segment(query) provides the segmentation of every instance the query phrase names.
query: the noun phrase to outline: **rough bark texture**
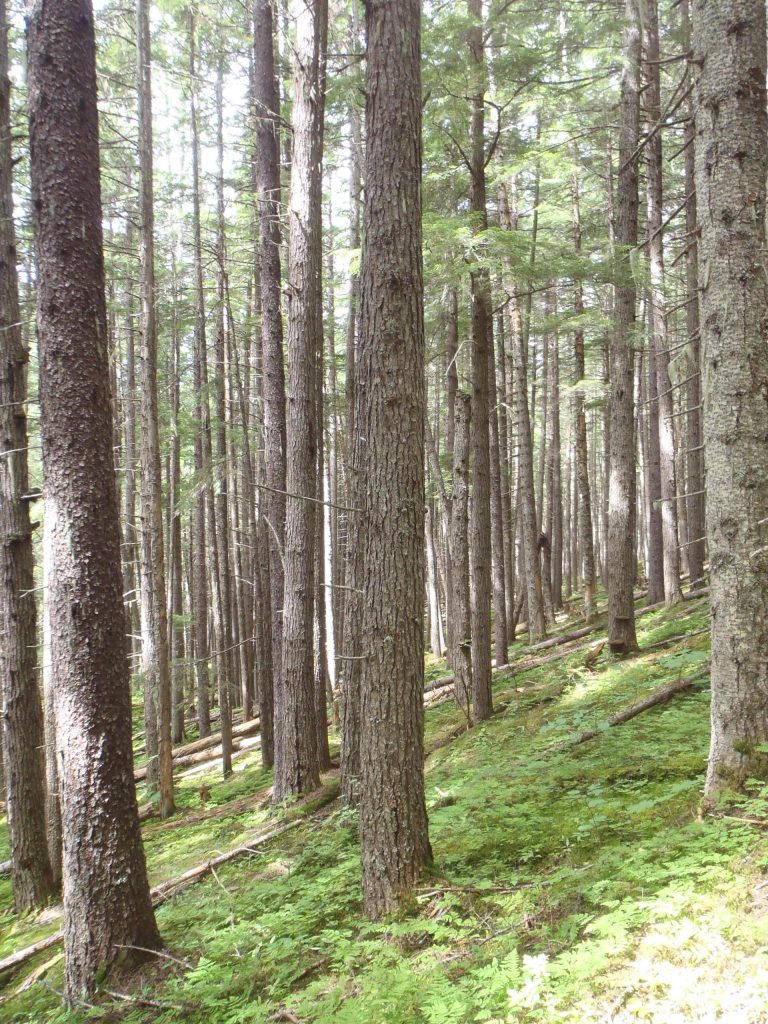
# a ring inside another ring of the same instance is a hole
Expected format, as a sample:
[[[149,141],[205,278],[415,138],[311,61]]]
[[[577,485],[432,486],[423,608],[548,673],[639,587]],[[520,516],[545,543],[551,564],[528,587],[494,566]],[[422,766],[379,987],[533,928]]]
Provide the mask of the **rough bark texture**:
[[[276,746],[279,752],[275,771],[274,797],[275,801],[319,786],[319,768],[313,658],[315,528],[317,513],[317,445],[316,394],[317,352],[322,347],[317,336],[322,332],[322,227],[321,210],[323,117],[324,113],[324,56],[328,9],[324,0],[315,0],[311,7],[300,5],[296,21],[294,81],[292,171],[289,209],[288,296],[287,502],[285,532],[285,567],[281,701],[276,720]]]
[[[610,469],[608,503],[607,571],[609,644],[614,653],[626,653],[636,648],[633,589],[636,571],[636,491],[634,429],[634,359],[633,355],[636,291],[631,264],[631,248],[637,244],[638,226],[638,154],[640,100],[639,83],[641,32],[638,0],[626,0],[625,59],[621,87],[619,146],[619,170],[614,227],[617,281],[614,292],[614,325],[610,348]]]
[[[148,0],[137,0],[137,63],[140,173],[140,229],[141,355],[140,532],[142,580],[141,598],[142,668],[145,686],[152,692],[157,716],[158,754],[158,776],[161,818],[168,817],[174,810],[173,784],[171,762],[171,683],[169,662],[162,513],[162,494],[157,387],[157,328],[155,304],[154,243],[154,211],[151,84],[151,57]]]
[[[747,777],[766,773],[766,756],[754,749],[768,740],[768,665],[765,654],[768,639],[768,462],[765,456],[768,439],[768,343],[766,339],[767,287],[765,273],[766,176],[768,172],[768,123],[766,117],[766,12],[763,0],[696,0],[693,5],[693,59],[696,119],[696,192],[700,228],[702,365],[707,486],[707,531],[710,553],[712,652],[712,733],[705,794],[712,799],[722,787],[739,787]]]
[[[365,238],[361,274],[360,354],[357,386],[364,394],[360,431],[367,439],[365,464],[365,560],[362,634],[366,648],[362,674],[360,824],[364,909],[374,919],[392,911],[412,887],[431,854],[424,794],[423,751],[424,440],[425,399],[422,254],[421,249],[421,120],[420,9],[416,0],[374,0],[366,6],[368,57],[366,77],[366,147]]]
[[[53,561],[51,588],[52,655],[56,673],[56,732],[62,795],[66,991],[73,1001],[90,994],[98,971],[124,953],[121,944],[157,949],[160,941],[151,905],[132,773],[131,714],[119,545],[118,511],[112,451],[112,422],[107,351],[93,16],[88,0],[41,0],[30,7],[28,26],[29,102],[32,186],[38,263],[38,327],[40,338],[40,388],[46,497],[51,502]]]
[[[43,762],[43,719],[37,679],[37,648],[33,542],[29,500],[26,371],[28,356],[21,336],[15,232],[13,218],[10,88],[5,0],[0,1],[0,699],[2,706],[2,733],[0,749],[5,754],[7,803],[14,905],[18,913],[45,904],[53,885],[46,838]]]
[[[263,412],[263,441],[265,452],[265,485],[264,513],[269,527],[269,588],[272,628],[271,642],[275,714],[280,714],[283,640],[283,552],[286,506],[284,492],[286,488],[286,403],[281,304],[280,247],[281,242],[280,219],[279,96],[275,74],[273,33],[274,14],[272,0],[254,0],[254,94],[256,113],[256,180],[259,210],[259,248],[262,330]],[[275,759],[279,759],[279,734],[275,731]]]

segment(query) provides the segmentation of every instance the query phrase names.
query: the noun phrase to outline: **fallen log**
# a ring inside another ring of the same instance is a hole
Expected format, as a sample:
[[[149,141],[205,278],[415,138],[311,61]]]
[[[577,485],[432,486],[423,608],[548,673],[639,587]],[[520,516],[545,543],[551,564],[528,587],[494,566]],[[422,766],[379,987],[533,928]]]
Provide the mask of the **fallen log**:
[[[582,732],[566,740],[550,746],[545,749],[544,753],[551,753],[569,749],[587,742],[601,735],[607,728],[616,726],[626,723],[646,711],[669,701],[678,694],[692,690],[697,680],[701,678],[701,672],[694,676],[680,679],[655,691],[623,711],[618,713],[610,718],[598,728]]]
[[[182,889],[202,878],[220,865],[251,852],[302,823],[303,817],[297,817],[266,833],[252,838],[248,842],[191,869],[176,878],[159,884],[151,889],[151,895],[154,906],[158,906],[165,902]],[[5,958],[0,961],[0,975],[9,972],[27,962],[38,954],[57,945],[63,941],[63,932],[59,931]]]
[[[221,733],[204,738],[174,749],[173,754],[173,768],[177,769],[206,759],[191,760],[192,756],[201,753],[206,752],[221,745]],[[258,718],[233,727],[232,733],[233,739],[233,750],[239,749],[236,743],[237,740],[257,734],[261,725]],[[147,769],[146,765],[134,771],[134,781],[140,781],[146,779]]]

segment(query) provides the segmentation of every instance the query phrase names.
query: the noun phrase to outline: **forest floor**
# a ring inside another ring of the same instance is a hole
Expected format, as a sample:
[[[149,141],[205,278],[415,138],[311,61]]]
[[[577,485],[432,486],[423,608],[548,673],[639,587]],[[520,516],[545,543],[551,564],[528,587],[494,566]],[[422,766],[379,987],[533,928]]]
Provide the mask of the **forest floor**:
[[[130,976],[113,975],[92,1007],[75,1012],[61,1009],[61,950],[51,949],[0,980],[0,1019],[17,1024],[72,1024],[83,1021],[242,1024],[281,1021],[305,1024],[464,1024],[468,1022],[617,1022],[760,1024],[768,1019],[768,793],[757,780],[749,794],[702,821],[698,812],[706,763],[709,724],[707,602],[699,599],[637,620],[642,653],[620,662],[597,650],[604,633],[600,630],[557,660],[528,671],[524,639],[513,645],[511,668],[495,677],[496,715],[468,733],[450,701],[428,708],[426,782],[435,865],[406,909],[395,920],[373,925],[361,916],[357,816],[335,802],[332,774],[320,800],[293,806],[277,817],[267,801],[269,781],[255,748],[237,758],[232,779],[222,784],[217,763],[179,779],[180,816],[169,825],[151,819],[143,828],[153,886],[269,830],[290,814],[301,822],[252,853],[223,865],[158,908],[158,921],[170,953]],[[0,879],[0,959],[61,927],[55,910],[20,920],[13,915],[9,880]],[[658,689],[689,677],[692,688],[614,728],[608,719]],[[573,747],[561,744],[592,728],[597,736]],[[212,797],[203,810],[197,791],[204,781]],[[6,857],[7,833],[1,824],[0,861]],[[445,670],[436,662],[429,665],[431,677]]]

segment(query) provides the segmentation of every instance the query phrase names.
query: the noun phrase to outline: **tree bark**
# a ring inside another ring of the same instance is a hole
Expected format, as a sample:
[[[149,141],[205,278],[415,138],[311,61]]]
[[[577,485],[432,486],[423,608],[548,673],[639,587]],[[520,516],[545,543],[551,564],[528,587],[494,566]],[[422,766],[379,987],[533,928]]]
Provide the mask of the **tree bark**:
[[[153,158],[152,145],[151,57],[148,0],[136,0],[140,192],[141,382],[141,442],[140,446],[141,566],[142,671],[145,686],[154,694],[157,718],[160,815],[163,819],[173,813],[174,803],[171,757],[171,684],[169,663],[164,550],[162,516],[162,493],[157,392],[157,329],[155,303]]]
[[[7,18],[4,0],[0,4],[0,638],[0,699],[2,703],[2,735],[0,739],[0,756],[5,756],[7,806],[14,904],[17,914],[44,905],[54,886],[46,839],[45,790],[41,750],[43,743],[43,718],[37,679],[37,648],[33,540],[29,493],[27,411],[27,353],[21,338],[16,242],[13,217],[12,146]]]
[[[320,783],[313,654],[315,539],[317,483],[317,431],[316,410],[317,352],[321,350],[322,314],[322,158],[325,82],[325,46],[328,14],[326,0],[314,0],[312,7],[301,5],[297,12],[294,75],[292,168],[289,210],[288,284],[288,329],[287,498],[285,534],[285,574],[281,703],[276,719],[277,758],[274,787],[274,801],[316,788]]]
[[[471,614],[469,581],[470,575],[468,537],[469,495],[469,449],[471,406],[470,396],[458,391],[454,397],[455,423],[453,434],[453,482],[451,504],[450,545],[453,593],[451,602],[453,621],[451,632],[451,662],[454,674],[456,700],[470,721],[472,686],[471,635]]]
[[[766,177],[768,173],[768,121],[766,113],[766,12],[763,0],[696,0],[693,5],[693,65],[696,118],[696,154],[695,173],[702,267],[706,268],[700,281],[704,418],[707,490],[707,532],[710,555],[712,627],[712,730],[705,796],[713,801],[722,788],[739,788],[748,777],[765,774],[767,756],[758,749],[768,741],[768,664],[765,658],[768,631],[768,463],[766,459],[766,403],[768,392],[768,345],[764,326],[768,295],[764,268],[765,250]]]
[[[158,949],[160,941],[151,905],[132,773],[131,712],[120,563],[118,509],[113,460],[100,197],[94,27],[91,6],[82,0],[39,1],[31,6],[28,23],[28,58],[31,171],[38,265],[38,327],[40,339],[40,388],[46,499],[51,502],[53,567],[50,592],[52,654],[56,675],[56,731],[62,798],[66,990],[71,1001],[87,997],[95,986],[97,973],[125,953],[124,946]]]
[[[259,212],[259,253],[261,297],[263,397],[263,444],[265,451],[265,475],[264,514],[269,530],[269,592],[272,624],[271,645],[275,718],[280,712],[282,701],[283,602],[284,584],[283,555],[286,507],[286,402],[281,299],[280,249],[281,241],[280,218],[281,193],[279,149],[280,104],[275,71],[273,31],[274,9],[272,0],[254,0],[254,92],[256,115],[256,166],[255,171]],[[275,760],[280,760],[279,735],[275,730]]]
[[[640,100],[639,82],[641,34],[638,0],[626,0],[625,56],[621,87],[619,144],[619,175],[615,209],[616,281],[614,288],[614,328],[610,346],[610,471],[608,505],[607,571],[609,644],[613,653],[624,654],[637,648],[634,620],[634,583],[636,572],[636,494],[634,416],[634,337],[636,290],[631,263],[631,251],[638,241],[638,155]]]
[[[367,5],[365,229],[361,276],[360,346],[357,386],[362,393],[360,433],[368,439],[363,477],[365,482],[365,568],[362,584],[364,659],[362,664],[360,826],[364,910],[374,919],[391,912],[410,891],[431,855],[424,792],[423,755],[423,628],[425,358],[421,232],[421,117],[420,8],[416,0],[376,1]]]

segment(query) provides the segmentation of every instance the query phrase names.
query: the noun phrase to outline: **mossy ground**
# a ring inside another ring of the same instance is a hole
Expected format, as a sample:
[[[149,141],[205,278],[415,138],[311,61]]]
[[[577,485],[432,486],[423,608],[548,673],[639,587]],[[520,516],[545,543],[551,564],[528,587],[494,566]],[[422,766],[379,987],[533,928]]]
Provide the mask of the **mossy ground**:
[[[361,917],[356,814],[328,806],[258,854],[234,861],[158,910],[160,927],[173,957],[130,978],[111,978],[110,987],[132,994],[134,1003],[99,995],[91,1009],[64,1011],[56,992],[61,986],[60,961],[30,989],[16,995],[25,974],[14,975],[2,993],[1,1019],[24,1024],[106,1021],[241,1024],[281,1020],[323,1024],[463,1024],[467,1022],[715,1022],[754,1024],[768,1020],[768,855],[763,830],[729,816],[698,818],[708,742],[707,604],[699,600],[637,621],[642,647],[685,633],[686,638],[616,662],[604,651],[592,671],[584,666],[585,648],[599,642],[599,633],[563,659],[527,672],[515,666],[495,679],[496,715],[468,733],[449,702],[428,710],[426,781],[435,864],[399,918],[375,926]],[[170,877],[268,826],[275,812],[255,799],[244,813],[169,828],[147,823],[146,850],[153,883]],[[270,783],[254,752],[238,759],[232,781],[220,783],[215,765],[180,783],[180,805],[194,808],[202,778],[217,805],[256,793]],[[698,672],[697,688],[577,747],[553,752],[556,742],[600,723],[661,685]],[[0,957],[57,927],[57,920],[13,917],[7,878],[0,881]],[[766,817],[761,790],[750,794],[751,817]],[[511,653],[524,658],[524,643],[518,641]]]

